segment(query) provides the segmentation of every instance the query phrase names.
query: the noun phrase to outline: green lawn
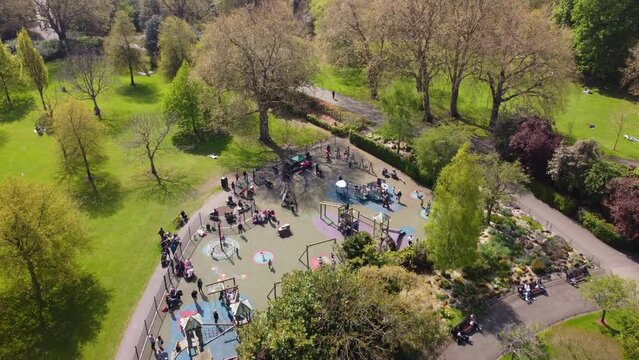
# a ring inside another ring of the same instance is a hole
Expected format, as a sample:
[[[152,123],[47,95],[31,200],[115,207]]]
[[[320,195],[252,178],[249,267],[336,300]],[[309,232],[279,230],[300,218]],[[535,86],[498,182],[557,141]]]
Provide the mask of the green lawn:
[[[592,138],[598,141],[605,153],[617,157],[634,160],[639,160],[639,144],[620,138],[616,151],[613,151],[616,130],[612,119],[622,107],[627,118],[623,132],[639,138],[639,107],[630,101],[603,94],[596,90],[590,95],[583,94],[581,86],[574,84],[567,87],[565,100],[553,115],[556,129],[572,140]],[[365,79],[361,71],[354,69],[342,69],[327,65],[322,65],[314,79],[316,85],[365,102],[375,104],[375,101],[370,99]],[[490,113],[491,104],[488,88],[482,83],[466,78],[460,91],[459,108],[466,121],[481,126],[487,126]],[[450,87],[446,79],[440,76],[435,78],[431,86],[431,98],[433,111],[439,118],[446,118],[450,99]],[[503,105],[502,113],[518,105],[514,101]],[[595,130],[587,127],[590,122],[595,123]],[[400,81],[412,82],[409,78]]]
[[[167,88],[166,82],[160,77],[136,77],[137,87],[128,86],[127,77],[118,77],[117,85],[98,99],[109,128],[109,135],[106,141],[108,160],[98,173],[99,179],[109,183],[109,201],[97,207],[85,206],[88,228],[93,236],[92,249],[82,256],[81,263],[85,269],[95,274],[111,296],[101,330],[97,338],[83,348],[83,358],[113,358],[122,333],[152,271],[158,263],[157,230],[160,226],[168,228],[176,213],[183,209],[189,212],[197,209],[216,187],[217,180],[225,171],[253,166],[273,158],[274,154],[255,142],[257,125],[248,127],[246,138],[220,137],[185,152],[174,147],[167,141],[169,151],[158,158],[159,173],[182,179],[171,187],[169,196],[161,195],[146,176],[147,162],[132,157],[125,147],[127,122],[133,114],[149,111],[159,111],[161,99]],[[37,136],[33,131],[39,108],[35,92],[20,95],[20,106],[9,112],[0,110],[0,180],[11,176],[22,177],[28,180],[55,183],[75,194],[75,186],[59,180],[58,147],[51,136]],[[322,135],[317,131],[309,131],[305,125],[272,118],[271,123],[272,135],[275,141],[281,143],[287,142],[297,146],[313,143]],[[221,156],[215,161],[205,155],[215,152]],[[66,94],[58,93],[59,100],[63,101]],[[49,66],[54,74],[57,62]],[[50,89],[59,88],[61,84],[51,84]]]
[[[553,326],[545,330],[541,333],[541,337],[550,355],[551,359],[563,360],[564,359],[585,359],[618,360],[624,359],[621,347],[616,338],[618,334],[618,329],[617,315],[613,312],[609,312],[606,318],[609,327],[600,326],[597,322],[601,315],[600,311],[573,318]],[[506,354],[499,359],[504,360],[510,360],[512,355]]]

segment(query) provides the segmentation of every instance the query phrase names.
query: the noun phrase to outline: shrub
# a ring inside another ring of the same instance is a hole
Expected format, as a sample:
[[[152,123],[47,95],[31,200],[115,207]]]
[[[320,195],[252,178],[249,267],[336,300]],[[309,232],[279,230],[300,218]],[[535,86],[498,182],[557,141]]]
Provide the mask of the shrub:
[[[432,264],[428,258],[428,251],[426,246],[426,242],[422,241],[416,243],[401,250],[397,254],[397,258],[400,265],[409,270],[420,272],[425,271],[432,271]]]
[[[58,40],[38,40],[33,42],[34,45],[43,58],[45,62],[63,58],[64,56],[64,52],[60,50]]]
[[[639,240],[639,178],[624,177],[622,178],[616,178],[610,181],[608,185],[610,192],[605,204],[609,211],[613,220],[616,230],[622,234],[627,240]]]
[[[429,177],[430,181],[435,182],[440,172],[452,159],[463,144],[471,138],[471,132],[466,126],[458,125],[443,125],[425,131],[414,143],[416,157],[418,165],[421,171]]]
[[[548,163],[560,144],[560,136],[554,133],[551,128],[549,123],[537,117],[532,117],[521,123],[517,130],[510,139],[509,148],[509,152],[515,159],[519,159],[524,166],[534,175],[542,177],[547,177],[546,172]]]
[[[432,187],[433,183],[430,177],[422,173],[413,162],[380,144],[372,140],[353,132],[351,132],[349,136],[350,142],[355,146],[363,150],[396,168],[402,170],[415,181],[420,184],[427,187]]]
[[[531,270],[536,274],[542,274],[546,273],[547,270],[546,265],[543,261],[538,258],[534,258],[536,259],[533,259],[530,266],[531,266]]]
[[[579,216],[580,222],[585,228],[598,238],[603,241],[609,244],[614,244],[619,243],[622,239],[621,235],[616,231],[614,225],[607,222],[602,218],[596,214],[585,210],[581,210]]]
[[[526,215],[522,216],[521,215],[521,219],[528,224],[531,230],[542,231],[543,231],[543,227],[539,222],[535,220],[531,217]]]
[[[348,136],[350,131],[348,127],[343,125],[338,127],[329,124],[320,120],[315,116],[307,113],[306,117],[307,121],[314,125],[329,131],[334,135],[340,137],[344,137]]]
[[[567,258],[566,251],[570,249],[570,247],[565,240],[559,237],[552,237],[544,242],[542,245],[542,248],[547,255],[554,261]]]
[[[344,250],[345,254],[348,259],[353,259],[364,256],[365,246],[373,244],[373,240],[370,234],[365,232],[360,232],[356,234],[345,238],[342,243],[342,249]]]

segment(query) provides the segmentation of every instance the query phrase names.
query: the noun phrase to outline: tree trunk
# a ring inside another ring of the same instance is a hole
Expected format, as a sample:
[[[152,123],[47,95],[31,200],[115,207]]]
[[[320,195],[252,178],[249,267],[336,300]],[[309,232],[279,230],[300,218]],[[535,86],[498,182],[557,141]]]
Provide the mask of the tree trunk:
[[[606,312],[605,308],[603,311],[602,309],[602,313],[601,320],[600,318],[601,323],[605,325],[605,320]]]
[[[201,138],[197,128],[196,123],[194,120],[192,123],[192,130],[194,135],[195,135],[197,142],[200,142]]]
[[[259,138],[260,141],[266,144],[270,144],[273,142],[270,136],[269,130],[268,109],[267,105],[259,105],[259,129],[260,133]]]
[[[44,330],[46,325],[44,317],[44,307],[45,305],[42,293],[42,289],[32,261],[29,259],[25,259],[28,271],[30,275],[31,281],[33,288],[33,296],[37,304],[38,308],[38,318],[40,329]]]
[[[5,79],[2,79],[2,82],[6,97],[7,100],[9,104],[9,107],[13,107],[13,105],[8,88],[7,84],[6,83]]]
[[[423,91],[423,70],[420,69],[416,75],[416,91],[420,93]]]
[[[486,206],[486,225],[490,225],[490,221],[494,205],[491,203],[487,203]]]
[[[620,136],[620,133],[618,133],[616,137],[615,143],[614,144],[613,151],[616,151],[616,147]],[[8,94],[7,95],[8,97]]]
[[[94,106],[94,112],[98,119],[102,120],[101,111],[101,110],[98,105],[95,96],[92,96],[91,98],[93,102]]]
[[[492,131],[496,127],[498,118],[499,116],[499,111],[501,103],[501,95],[493,95],[491,114],[489,125],[489,129]]]
[[[151,170],[152,175],[153,175],[159,185],[161,182],[161,178],[160,178],[154,163],[154,157],[152,156],[147,157],[149,158]]]
[[[370,69],[369,68],[367,77],[368,79],[368,83],[370,90],[370,95],[371,99],[378,99],[379,73],[378,75],[377,69]]]
[[[431,81],[424,79],[422,89],[423,87],[423,105],[424,117],[424,121],[429,123],[433,121],[433,117],[431,111],[429,92],[429,82]]]
[[[449,115],[454,118],[456,119],[460,118],[460,115],[458,111],[458,102],[461,79],[455,79],[452,83],[451,93],[450,106],[450,110]]]
[[[131,86],[135,86],[134,78],[133,67],[131,62],[129,62],[128,67],[129,67],[130,77],[130,82]]]
[[[44,110],[47,111],[47,108],[46,103],[44,99],[43,90],[42,88],[38,87],[38,91],[43,107]]]
[[[98,190],[95,184],[94,178],[91,172],[90,165],[88,160],[86,156],[86,153],[83,146],[80,146],[80,148],[82,155],[83,160],[85,167],[87,178],[88,179],[95,194],[98,195]]]

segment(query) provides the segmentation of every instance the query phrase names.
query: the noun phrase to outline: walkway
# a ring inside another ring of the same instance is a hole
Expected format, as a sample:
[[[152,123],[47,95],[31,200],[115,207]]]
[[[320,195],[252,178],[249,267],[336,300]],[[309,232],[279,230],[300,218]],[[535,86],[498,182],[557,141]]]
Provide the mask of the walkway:
[[[589,258],[593,258],[595,263],[599,265],[602,269],[608,270],[623,277],[634,279],[639,281],[639,264],[636,260],[621,252],[612,248],[597,238],[591,233],[569,218],[531,195],[523,195],[518,198],[517,202],[522,209],[547,228],[552,231],[565,238],[576,249],[581,252]]]
[[[478,320],[483,328],[483,334],[476,334],[472,336],[473,345],[460,346],[455,343],[450,343],[439,358],[446,360],[496,360],[501,354],[500,344],[497,335],[504,327],[510,324],[518,324],[523,323],[538,324],[543,328],[571,317],[596,310],[594,306],[583,301],[574,287],[573,287],[561,279],[545,285],[550,295],[538,297],[535,302],[529,305],[516,294],[510,295],[490,308],[487,312],[478,315]]]
[[[307,85],[299,88],[299,91],[307,95],[322,101],[329,103],[346,110],[360,115],[371,121],[376,123],[375,128],[380,126],[384,120],[384,116],[375,106],[347,97],[340,95],[336,93],[335,100],[333,100],[331,91],[310,85]]]

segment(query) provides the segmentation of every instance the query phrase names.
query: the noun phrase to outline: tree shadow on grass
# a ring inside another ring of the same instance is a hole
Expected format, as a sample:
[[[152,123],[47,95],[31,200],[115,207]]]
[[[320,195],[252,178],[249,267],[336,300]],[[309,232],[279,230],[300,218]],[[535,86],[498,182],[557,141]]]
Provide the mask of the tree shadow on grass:
[[[139,192],[140,197],[149,198],[160,201],[165,201],[175,199],[192,190],[194,186],[195,179],[185,173],[177,171],[172,171],[174,172],[160,170],[160,176],[161,180],[158,183],[157,179],[149,174],[142,174],[135,176],[136,184],[135,191]]]
[[[9,108],[6,100],[0,103],[0,123],[6,122],[6,123],[15,121],[23,119],[28,113],[35,109],[35,99],[30,96],[18,96],[13,99],[13,107]]]
[[[115,93],[121,96],[126,97],[128,101],[140,103],[155,103],[159,101],[160,94],[158,89],[156,85],[152,83],[148,84],[139,84],[139,83],[134,86],[128,84],[120,86],[115,89]]]
[[[47,325],[45,329],[40,328],[35,314],[37,306],[28,289],[18,283],[6,289],[0,296],[0,305],[3,309],[0,313],[0,329],[3,335],[0,339],[0,359],[77,359],[81,357],[81,347],[96,337],[101,327],[111,295],[92,274],[82,272],[69,274],[56,280],[56,284],[46,292],[45,320]]]
[[[172,137],[172,142],[174,146],[189,154],[205,156],[212,154],[219,155],[224,152],[232,141],[232,137],[227,134],[205,134],[203,140],[197,141],[193,134],[181,132]]]
[[[89,182],[83,177],[72,182],[72,190],[80,204],[81,208],[89,213],[91,217],[105,216],[113,214],[121,208],[123,204],[123,200],[126,194],[119,180],[110,174],[104,173],[95,173],[95,180],[98,192],[96,193]]]

